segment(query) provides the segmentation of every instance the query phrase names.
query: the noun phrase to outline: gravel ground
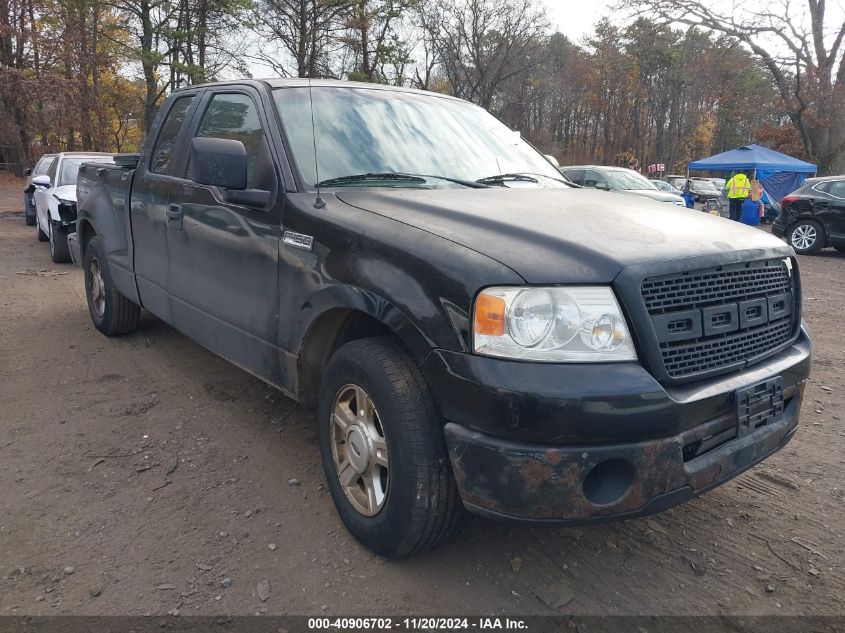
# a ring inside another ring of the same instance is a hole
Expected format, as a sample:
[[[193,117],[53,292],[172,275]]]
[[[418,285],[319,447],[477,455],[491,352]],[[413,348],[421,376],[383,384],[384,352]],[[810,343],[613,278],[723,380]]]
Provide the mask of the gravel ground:
[[[845,354],[840,319],[845,310],[845,256],[831,250],[800,261],[805,290],[805,317],[814,336],[814,370],[806,393],[800,430],[790,445],[768,461],[701,498],[657,516],[588,528],[521,528],[474,520],[450,543],[433,552],[395,563],[371,555],[346,533],[334,511],[321,471],[313,414],[145,313],[135,335],[109,340],[92,329],[85,305],[81,271],[71,265],[54,265],[21,216],[20,189],[0,190],[0,589],[0,614],[450,614],[845,614],[845,412]]]

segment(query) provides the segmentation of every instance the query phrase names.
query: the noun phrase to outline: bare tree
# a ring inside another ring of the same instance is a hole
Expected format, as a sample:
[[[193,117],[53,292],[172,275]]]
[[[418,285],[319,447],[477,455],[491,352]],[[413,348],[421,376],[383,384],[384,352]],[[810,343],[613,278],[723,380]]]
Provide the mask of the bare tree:
[[[717,31],[740,41],[758,56],[769,70],[779,91],[783,107],[799,134],[808,155],[818,163],[821,174],[845,171],[845,50],[843,46],[845,24],[830,24],[825,0],[805,0],[803,8],[790,0],[767,3],[764,8],[755,9],[748,3],[733,2],[729,5],[699,0],[622,0],[622,6],[663,20]]]
[[[337,40],[339,32],[344,28],[344,18],[350,14],[352,7],[352,0],[258,0],[253,13],[253,20],[256,30],[271,44],[278,44],[290,59],[281,58],[273,51],[262,46],[257,55],[258,59],[267,64],[276,72],[284,76],[309,77],[329,75],[329,54],[340,45]]]
[[[349,79],[374,82],[396,81],[396,77],[389,77],[386,68],[404,67],[410,60],[410,46],[400,37],[398,29],[410,10],[419,4],[421,0],[354,0],[352,10],[346,22],[346,31],[341,40],[351,54],[352,66],[344,73]]]
[[[489,109],[500,86],[511,78],[526,71],[539,60],[531,56],[532,45],[547,31],[548,22],[542,9],[532,0],[433,0],[424,11],[422,19],[430,45],[436,52],[438,61],[456,96],[467,99]]]

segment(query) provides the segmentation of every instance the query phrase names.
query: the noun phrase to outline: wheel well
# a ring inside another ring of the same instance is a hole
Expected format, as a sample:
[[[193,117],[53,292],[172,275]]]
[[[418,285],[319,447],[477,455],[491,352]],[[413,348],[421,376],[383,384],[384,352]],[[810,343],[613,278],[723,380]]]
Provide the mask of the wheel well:
[[[316,400],[323,372],[333,353],[341,346],[351,341],[394,333],[383,322],[363,312],[353,309],[338,308],[330,310],[320,316],[310,329],[301,352],[298,365],[299,381],[299,393],[301,400],[307,404],[313,404]]]
[[[84,262],[85,250],[90,239],[97,234],[91,223],[83,220],[80,227],[80,234],[79,243],[81,256]]]

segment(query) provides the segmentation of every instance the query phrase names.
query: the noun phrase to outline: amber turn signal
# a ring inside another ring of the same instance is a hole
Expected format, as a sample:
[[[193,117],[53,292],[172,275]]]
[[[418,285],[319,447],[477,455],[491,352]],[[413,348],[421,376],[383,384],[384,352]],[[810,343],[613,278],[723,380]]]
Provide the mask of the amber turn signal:
[[[493,295],[482,292],[477,298],[475,306],[474,317],[474,333],[491,336],[503,336],[505,331],[505,320],[506,304],[503,297]]]

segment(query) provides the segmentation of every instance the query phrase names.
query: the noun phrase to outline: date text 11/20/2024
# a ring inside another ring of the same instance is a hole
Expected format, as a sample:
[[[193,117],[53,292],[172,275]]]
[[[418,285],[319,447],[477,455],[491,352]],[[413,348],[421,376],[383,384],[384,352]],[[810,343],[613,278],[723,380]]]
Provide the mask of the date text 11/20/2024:
[[[475,617],[471,618],[459,617],[409,617],[401,618],[381,617],[371,618],[363,617],[341,618],[330,618],[308,618],[308,630],[370,630],[374,631],[399,630],[527,630],[528,626],[524,619],[503,617]]]

